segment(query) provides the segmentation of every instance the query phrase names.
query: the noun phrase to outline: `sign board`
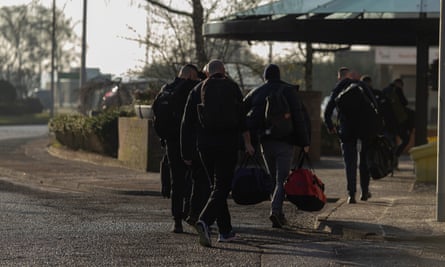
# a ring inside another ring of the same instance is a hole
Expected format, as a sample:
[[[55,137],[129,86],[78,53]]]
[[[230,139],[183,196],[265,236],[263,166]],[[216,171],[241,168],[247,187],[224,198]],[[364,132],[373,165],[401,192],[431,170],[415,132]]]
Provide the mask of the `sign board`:
[[[416,47],[375,47],[375,62],[378,64],[395,64],[412,65],[416,64]],[[439,51],[438,48],[429,48],[429,64],[431,64],[434,59],[438,59],[439,55]]]
[[[59,72],[58,75],[58,79],[79,79],[80,77],[80,73],[78,72]]]

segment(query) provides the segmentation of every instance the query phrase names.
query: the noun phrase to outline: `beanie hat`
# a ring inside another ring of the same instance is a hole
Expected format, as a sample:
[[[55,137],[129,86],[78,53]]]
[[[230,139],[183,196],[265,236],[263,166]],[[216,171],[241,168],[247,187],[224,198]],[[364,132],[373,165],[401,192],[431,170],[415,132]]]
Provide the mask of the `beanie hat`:
[[[280,80],[280,71],[278,66],[274,64],[270,64],[265,68],[264,72],[264,76],[263,74],[265,80]]]

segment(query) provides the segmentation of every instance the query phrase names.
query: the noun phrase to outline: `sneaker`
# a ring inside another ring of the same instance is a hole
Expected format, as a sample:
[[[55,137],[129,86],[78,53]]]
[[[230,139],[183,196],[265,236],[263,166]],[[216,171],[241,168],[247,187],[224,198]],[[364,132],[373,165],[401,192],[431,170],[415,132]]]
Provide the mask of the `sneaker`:
[[[348,205],[349,204],[353,204],[357,203],[355,197],[356,196],[349,196],[347,200]]]
[[[288,225],[288,222],[284,214],[282,213],[278,216],[280,221],[281,225]]]
[[[219,236],[217,240],[217,242],[230,242],[237,239],[235,232],[232,231],[226,234],[219,234]]]
[[[270,219],[272,223],[272,227],[275,228],[280,228],[282,227],[282,223],[280,219],[280,216],[274,213],[273,213],[269,216],[269,220]]]
[[[211,247],[211,240],[210,233],[208,227],[204,221],[200,220],[195,224],[199,237],[199,243],[203,246],[207,247]]]
[[[195,226],[197,221],[197,218],[190,216],[188,216],[185,220],[186,223],[192,226]]]
[[[360,200],[365,201],[367,201],[370,197],[371,199],[371,193],[369,192],[365,192],[364,194],[363,192],[360,198]]]
[[[175,221],[172,231],[174,233],[183,233],[183,228],[181,220],[175,220]]]

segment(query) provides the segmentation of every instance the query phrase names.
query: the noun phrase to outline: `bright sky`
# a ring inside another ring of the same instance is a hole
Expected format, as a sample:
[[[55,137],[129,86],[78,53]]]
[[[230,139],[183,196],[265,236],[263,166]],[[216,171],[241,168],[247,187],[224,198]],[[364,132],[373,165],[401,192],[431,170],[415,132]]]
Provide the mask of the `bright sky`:
[[[121,76],[131,69],[139,69],[143,66],[143,62],[145,58],[145,47],[140,45],[133,41],[126,40],[125,38],[135,38],[139,35],[145,35],[146,27],[146,13],[144,8],[140,7],[135,4],[131,5],[131,1],[115,0],[89,0],[87,7],[87,45],[86,68],[100,68],[102,73],[110,73],[116,75]],[[71,17],[76,24],[75,31],[81,38],[82,28],[82,16],[83,0],[57,0],[56,3],[58,10],[64,8],[64,12],[67,17]],[[0,0],[0,6],[5,6],[27,4],[32,0]],[[41,0],[40,2],[45,6],[52,7],[52,0]],[[135,29],[137,32],[130,31],[127,25]],[[142,1],[132,1],[142,3]]]

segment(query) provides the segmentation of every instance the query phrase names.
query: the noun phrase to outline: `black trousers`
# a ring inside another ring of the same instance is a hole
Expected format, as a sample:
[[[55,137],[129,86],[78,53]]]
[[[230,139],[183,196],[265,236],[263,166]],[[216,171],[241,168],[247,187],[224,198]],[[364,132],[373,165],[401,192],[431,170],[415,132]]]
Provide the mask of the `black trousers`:
[[[360,181],[361,191],[365,193],[369,191],[370,175],[366,159],[366,155],[370,144],[370,140],[362,139],[361,142],[361,149],[359,154],[357,148],[358,138],[344,138],[341,142],[341,147],[345,165],[345,169],[347,181],[347,189],[350,196],[352,196],[356,193],[357,175],[357,170],[358,160],[359,162]]]
[[[224,234],[229,233],[232,229],[230,212],[229,211],[227,202],[227,198],[231,190],[231,186],[237,162],[238,154],[238,149],[229,147],[218,147],[216,148],[200,149],[200,156],[209,178],[213,185],[209,199],[200,216],[200,220],[204,221],[207,225],[211,225],[216,221],[220,233]]]
[[[197,154],[196,157],[192,161],[192,165],[190,168],[192,181],[192,185],[190,201],[190,209],[188,210],[188,214],[191,218],[198,219],[201,212],[208,201],[211,190],[211,183],[202,164],[201,160]]]
[[[187,174],[188,168],[181,157],[180,146],[179,140],[167,140],[167,153],[168,159],[170,163],[171,181],[172,182],[171,187],[171,209],[172,215],[175,220],[181,220],[186,217],[188,213],[188,209],[191,190],[191,181]]]

